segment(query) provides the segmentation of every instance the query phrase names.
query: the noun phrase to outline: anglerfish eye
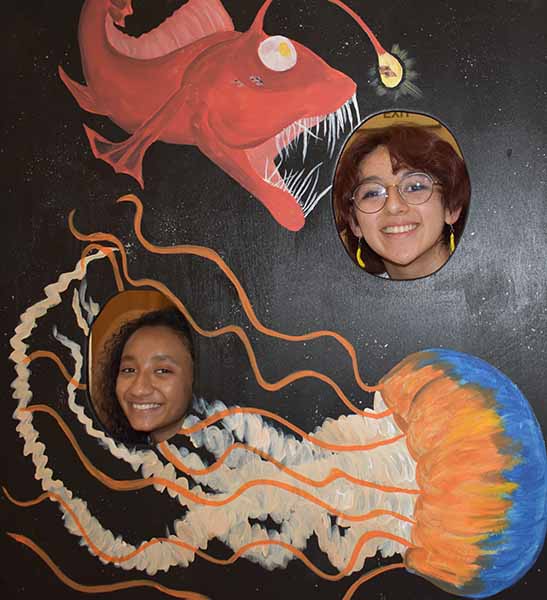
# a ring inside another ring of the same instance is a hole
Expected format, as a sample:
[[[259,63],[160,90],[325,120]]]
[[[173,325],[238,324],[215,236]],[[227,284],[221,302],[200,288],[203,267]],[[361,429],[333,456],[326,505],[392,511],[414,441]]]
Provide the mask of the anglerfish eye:
[[[279,35],[270,37],[262,41],[258,49],[259,56],[263,64],[271,70],[281,72],[291,69],[297,63],[297,53],[293,43],[287,38]]]

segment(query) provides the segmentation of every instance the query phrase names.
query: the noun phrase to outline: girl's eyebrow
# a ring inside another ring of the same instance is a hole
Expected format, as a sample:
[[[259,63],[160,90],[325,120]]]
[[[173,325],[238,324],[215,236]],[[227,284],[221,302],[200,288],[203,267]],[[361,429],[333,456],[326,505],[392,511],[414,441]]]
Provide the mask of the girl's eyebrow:
[[[359,184],[371,182],[378,182],[383,184],[383,180],[380,176],[372,175],[362,178],[364,179],[359,180]],[[401,178],[407,175],[415,173],[420,173],[423,171],[418,171],[414,169],[402,168],[394,173],[394,175],[400,175]]]
[[[380,177],[376,176],[368,176],[364,178],[359,180],[359,184],[360,184],[371,182],[377,182],[382,183],[382,179]]]
[[[172,363],[178,366],[178,362],[175,358],[168,354],[157,354],[153,356],[152,355],[152,360],[157,361],[167,361]]]
[[[152,356],[151,359],[156,362],[163,361],[167,361],[176,365],[179,363],[175,358],[168,354],[159,353]],[[130,354],[124,354],[121,358],[121,362],[127,361],[131,362],[137,360],[135,356]]]

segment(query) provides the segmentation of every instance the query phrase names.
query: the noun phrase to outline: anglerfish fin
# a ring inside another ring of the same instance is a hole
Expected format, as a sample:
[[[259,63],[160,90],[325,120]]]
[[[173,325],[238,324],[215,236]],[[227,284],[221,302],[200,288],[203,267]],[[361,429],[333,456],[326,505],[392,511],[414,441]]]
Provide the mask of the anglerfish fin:
[[[95,97],[90,88],[74,81],[68,76],[60,65],[58,68],[60,78],[76,100],[81,108],[86,111],[97,114],[102,114],[97,104]]]

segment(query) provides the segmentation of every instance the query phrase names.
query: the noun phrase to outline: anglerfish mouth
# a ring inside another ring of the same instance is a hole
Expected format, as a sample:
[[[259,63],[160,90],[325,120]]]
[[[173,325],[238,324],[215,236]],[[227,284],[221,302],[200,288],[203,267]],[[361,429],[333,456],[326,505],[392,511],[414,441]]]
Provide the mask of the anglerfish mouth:
[[[329,185],[323,189],[318,189],[321,167],[324,161],[317,162],[311,167],[305,165],[310,144],[324,144],[328,159],[332,159],[338,139],[347,128],[353,129],[353,122],[360,123],[360,116],[356,93],[335,110],[327,114],[302,118],[293,122],[267,141],[256,147],[245,151],[254,169],[264,182],[291,195],[307,217],[315,207],[321,198],[329,192],[332,186]],[[289,162],[293,163],[300,155],[302,168],[288,168],[283,165]]]

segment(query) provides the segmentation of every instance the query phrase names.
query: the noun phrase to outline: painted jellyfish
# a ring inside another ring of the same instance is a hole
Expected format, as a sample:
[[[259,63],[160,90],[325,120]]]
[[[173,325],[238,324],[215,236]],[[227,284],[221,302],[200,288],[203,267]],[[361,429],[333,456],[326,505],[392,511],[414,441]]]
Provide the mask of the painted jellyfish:
[[[295,557],[323,579],[334,582],[364,569],[366,558],[380,552],[385,558],[399,553],[404,561],[367,572],[354,582],[344,597],[349,599],[360,585],[375,575],[394,568],[405,568],[449,592],[466,597],[488,597],[518,581],[532,565],[542,548],[547,522],[547,463],[543,436],[527,402],[511,381],[490,365],[474,357],[449,350],[429,350],[410,355],[386,375],[375,388],[374,408],[327,420],[310,435],[279,416],[259,408],[241,408],[197,399],[179,434],[188,436],[195,451],[180,445],[181,437],[159,444],[156,451],[128,449],[97,428],[76,396],[82,389],[83,346],[87,343],[88,326],[100,307],[86,296],[86,280],[70,294],[72,284],[84,278],[89,265],[114,253],[100,250],[46,288],[46,297],[25,312],[11,342],[18,375],[13,385],[18,403],[14,416],[44,492],[37,500],[14,503],[29,507],[47,499],[58,502],[65,527],[102,561],[127,570],[145,571],[151,576],[174,567],[186,567],[198,557],[223,566],[244,557],[268,569],[285,568]],[[126,492],[152,486],[160,495],[166,493],[187,509],[170,527],[172,534],[133,545],[104,527],[92,513],[86,501],[73,494],[46,455],[47,448],[32,420],[35,412],[49,413],[58,423],[90,475],[111,489]],[[70,427],[55,407],[37,404],[29,385],[29,361],[54,353],[26,352],[34,329],[51,308],[68,302],[84,335],[78,343],[55,329],[54,338],[69,350],[75,365],[73,374],[56,359],[68,381],[66,406],[74,416]],[[83,453],[70,429],[78,426],[101,443],[104,450],[142,474],[142,479],[116,480],[97,469]],[[316,567],[304,552],[312,535],[337,572],[329,574]],[[217,538],[235,552],[229,559],[219,559],[204,552],[210,540]],[[59,574],[59,570],[30,539],[12,533],[14,539],[34,549]],[[124,265],[124,278],[135,286],[128,273]],[[205,449],[214,460],[202,458]],[[122,585],[144,585],[141,580]]]
[[[328,420],[313,438],[344,447],[343,443],[386,440],[394,442],[365,451],[327,452],[301,445],[296,449],[254,418],[224,417],[224,428],[192,433],[192,441],[221,457],[233,442],[230,434],[282,463],[286,474],[291,467],[316,483],[334,475],[346,474],[347,480],[321,495],[322,507],[302,506],[301,497],[261,489],[227,510],[220,519],[214,509],[203,508],[193,511],[176,525],[176,534],[198,546],[205,543],[203,523],[217,523],[217,536],[236,551],[258,539],[266,538],[298,546],[315,531],[321,548],[335,567],[345,574],[363,569],[365,556],[401,554],[407,570],[425,578],[446,591],[461,596],[479,598],[494,595],[518,581],[534,563],[542,548],[547,522],[547,466],[544,441],[539,426],[525,398],[511,381],[489,364],[465,354],[449,350],[429,350],[410,355],[383,378],[375,397],[375,411],[393,410],[393,415],[377,421],[354,415]],[[226,474],[197,480],[228,494],[248,481],[266,481],[273,471],[261,458],[250,462],[241,455],[235,457]],[[268,568],[283,567],[293,554],[280,545],[274,552],[264,553],[262,547],[245,555]],[[250,526],[249,519],[263,520],[268,516],[281,527],[276,531]],[[182,460],[173,445],[162,447],[163,454],[180,469]],[[247,527],[242,527],[241,512],[245,505]],[[370,488],[349,485],[367,480]],[[299,488],[311,496],[313,486]],[[287,484],[291,477],[276,479]],[[232,468],[236,474],[230,488]]]

